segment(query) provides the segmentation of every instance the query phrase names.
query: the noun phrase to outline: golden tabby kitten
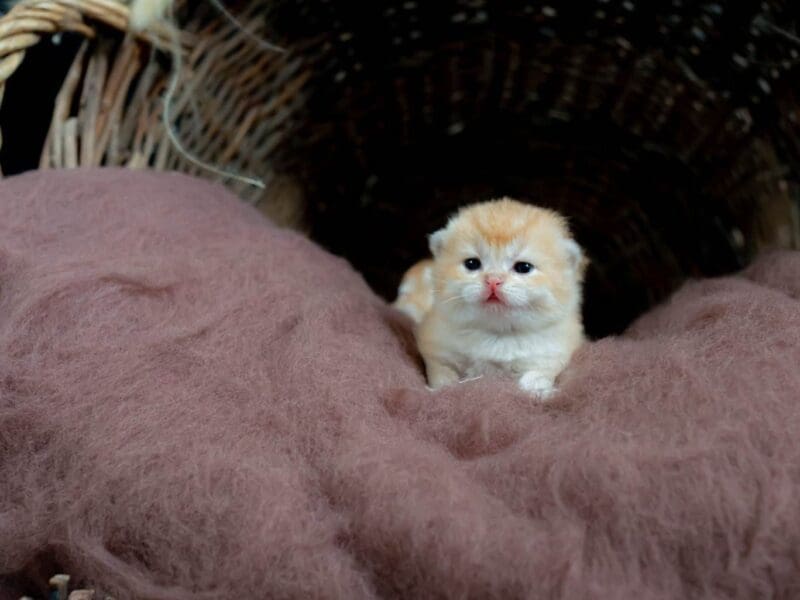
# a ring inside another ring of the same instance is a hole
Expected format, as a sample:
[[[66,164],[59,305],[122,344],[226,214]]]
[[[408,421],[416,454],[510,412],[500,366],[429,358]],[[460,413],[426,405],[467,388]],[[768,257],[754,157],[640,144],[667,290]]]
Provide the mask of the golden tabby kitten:
[[[582,285],[586,262],[581,249],[571,236],[565,219],[553,211],[504,198],[463,208],[444,227],[429,237],[434,262],[415,265],[404,277],[404,283],[415,282],[411,287],[401,288],[396,304],[418,322],[417,341],[425,363],[429,385],[433,388],[496,372],[514,375],[522,388],[544,398],[555,390],[555,381],[584,339],[581,317]],[[432,299],[426,304],[424,285],[426,268],[431,269]],[[421,317],[413,311],[426,310]]]

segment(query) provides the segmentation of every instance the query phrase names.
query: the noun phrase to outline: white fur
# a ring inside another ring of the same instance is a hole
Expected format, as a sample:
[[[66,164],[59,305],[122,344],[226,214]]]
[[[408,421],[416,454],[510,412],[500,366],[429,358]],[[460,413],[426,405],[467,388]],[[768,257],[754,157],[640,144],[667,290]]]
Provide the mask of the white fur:
[[[534,320],[501,318],[497,315],[487,320],[488,328],[463,315],[472,311],[449,311],[430,318],[434,324],[430,334],[437,337],[436,361],[451,368],[443,379],[437,379],[436,375],[430,383],[433,388],[470,378],[499,373],[517,375],[522,389],[541,397],[546,397],[554,391],[555,379],[566,366],[575,348],[575,338],[581,334],[569,320],[564,320],[540,327],[536,326]],[[505,331],[496,325],[510,321],[513,325],[506,325]]]
[[[413,303],[400,300],[395,302],[394,306],[396,308],[410,317],[414,323],[420,323],[424,316],[424,312]]]
[[[167,10],[172,5],[172,0],[132,0],[130,14],[130,28],[135,31],[141,31],[148,28],[155,22],[163,17]]]
[[[413,293],[415,291],[416,287],[413,280],[406,280],[401,283],[398,289],[398,295],[401,296]]]
[[[398,289],[398,296],[393,305],[397,309],[406,314],[418,325],[433,303],[433,280],[432,267],[428,264],[421,268],[419,264],[409,270],[403,278]]]

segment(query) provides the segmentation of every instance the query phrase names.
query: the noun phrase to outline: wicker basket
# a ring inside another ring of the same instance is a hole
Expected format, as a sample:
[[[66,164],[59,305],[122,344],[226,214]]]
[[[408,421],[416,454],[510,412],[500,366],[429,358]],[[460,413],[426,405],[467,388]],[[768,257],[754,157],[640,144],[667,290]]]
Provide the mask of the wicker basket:
[[[756,252],[771,246],[799,247],[798,178],[800,159],[797,60],[800,41],[793,33],[799,17],[789,1],[700,3],[591,0],[564,11],[561,4],[529,0],[446,0],[424,3],[411,0],[383,0],[371,3],[272,0],[229,4],[246,28],[289,49],[284,53],[266,52],[204,2],[185,3],[178,16],[185,58],[175,111],[178,136],[201,159],[266,181],[264,191],[228,179],[227,184],[243,198],[257,204],[280,223],[305,228],[311,236],[352,261],[379,292],[391,298],[402,270],[425,253],[425,238],[457,205],[502,194],[556,207],[568,215],[593,260],[587,283],[586,321],[595,336],[621,330],[637,314],[672,291],[684,278],[725,273],[743,266]],[[24,0],[0,21],[0,83],[13,92],[13,74],[28,51],[61,31],[77,36],[79,46],[56,100],[40,167],[100,165],[175,169],[210,177],[174,150],[159,120],[170,64],[170,32],[166,27],[135,39],[125,32],[127,7],[111,0]]]
[[[241,198],[262,206],[271,217],[284,224],[300,226],[302,215],[299,189],[268,166],[294,111],[303,104],[301,90],[308,76],[297,57],[265,52],[231,23],[202,2],[191,10],[184,7],[181,20],[187,24],[177,35],[164,23],[136,37],[127,32],[129,8],[117,0],[23,0],[0,20],[0,94],[14,87],[13,75],[30,51],[54,41],[60,45],[39,61],[46,64],[68,53],[71,62],[48,118],[50,122],[38,167],[46,168],[108,165],[178,171],[224,180]],[[191,162],[171,143],[161,121],[163,97],[171,74],[171,58],[177,37],[184,51],[180,83],[172,109],[176,134],[184,145],[202,161],[264,181],[264,189],[227,178],[216,177]],[[255,3],[250,10],[237,16],[253,35],[263,35],[263,20]],[[58,70],[49,70],[54,78]]]

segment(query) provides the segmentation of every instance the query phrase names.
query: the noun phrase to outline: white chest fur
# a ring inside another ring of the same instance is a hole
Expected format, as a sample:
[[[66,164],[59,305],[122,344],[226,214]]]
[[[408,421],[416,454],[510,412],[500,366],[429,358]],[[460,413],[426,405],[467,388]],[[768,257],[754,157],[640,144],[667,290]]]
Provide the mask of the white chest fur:
[[[543,371],[560,371],[569,359],[571,351],[567,337],[555,327],[540,331],[519,333],[515,332],[497,333],[463,327],[451,331],[446,341],[442,346],[442,359],[456,370],[461,378],[468,378],[495,373],[507,373],[519,375],[532,370]]]

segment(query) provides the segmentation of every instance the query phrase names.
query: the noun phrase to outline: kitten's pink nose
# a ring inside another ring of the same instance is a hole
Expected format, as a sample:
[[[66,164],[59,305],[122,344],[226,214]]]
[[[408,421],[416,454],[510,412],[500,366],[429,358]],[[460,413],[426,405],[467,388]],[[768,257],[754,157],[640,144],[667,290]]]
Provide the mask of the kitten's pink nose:
[[[485,279],[486,284],[490,288],[491,292],[495,292],[504,282],[504,281],[501,277],[492,275],[488,275]]]

